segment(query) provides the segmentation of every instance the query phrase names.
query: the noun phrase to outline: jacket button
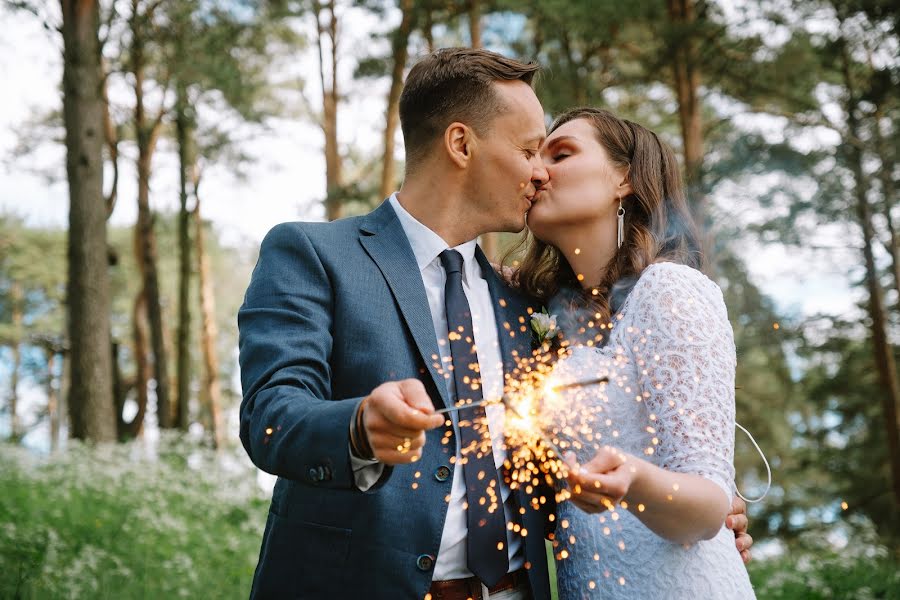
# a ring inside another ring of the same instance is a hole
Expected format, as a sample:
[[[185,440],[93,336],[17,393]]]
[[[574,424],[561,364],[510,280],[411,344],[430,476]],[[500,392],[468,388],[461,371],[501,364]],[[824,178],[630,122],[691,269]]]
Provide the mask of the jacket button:
[[[422,571],[428,571],[432,569],[434,565],[435,558],[432,556],[427,554],[423,554],[418,557],[416,563],[418,569]]]
[[[442,482],[446,481],[450,477],[451,473],[449,467],[442,465],[437,468],[434,472],[434,477],[437,481]]]
[[[319,472],[316,468],[312,467],[311,467],[308,472],[309,477],[311,481],[316,482],[320,480]]]

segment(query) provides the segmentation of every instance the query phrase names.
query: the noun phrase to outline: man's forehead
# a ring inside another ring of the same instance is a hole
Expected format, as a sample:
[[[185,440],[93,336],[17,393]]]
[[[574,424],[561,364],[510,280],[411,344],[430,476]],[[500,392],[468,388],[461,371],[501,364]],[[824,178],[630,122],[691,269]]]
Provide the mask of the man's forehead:
[[[504,82],[494,82],[498,93],[505,107],[500,116],[521,132],[521,139],[527,140],[529,144],[541,144],[546,136],[546,129],[543,108],[532,88],[527,84],[521,81]]]
[[[538,110],[543,114],[543,109],[533,89],[526,83],[522,81],[517,80],[513,81],[497,81],[493,84],[496,91],[503,102],[510,108],[517,108],[523,110]]]

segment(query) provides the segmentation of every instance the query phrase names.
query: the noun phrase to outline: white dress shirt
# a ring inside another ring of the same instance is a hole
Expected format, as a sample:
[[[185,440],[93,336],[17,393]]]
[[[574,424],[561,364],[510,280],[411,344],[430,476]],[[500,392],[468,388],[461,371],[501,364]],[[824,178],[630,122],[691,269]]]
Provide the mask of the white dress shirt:
[[[476,239],[454,247],[464,258],[462,278],[463,288],[470,307],[476,348],[482,381],[482,392],[485,399],[501,397],[503,390],[503,364],[493,303],[487,282],[482,276],[481,268],[475,257]],[[431,313],[442,365],[452,365],[445,304],[446,274],[438,255],[449,247],[440,236],[417,220],[401,205],[395,192],[389,200],[409,241],[419,267]],[[472,577],[472,572],[467,568],[465,495],[466,489],[462,469],[459,464],[460,454],[458,429],[455,413],[451,413],[457,435],[457,463],[454,473],[447,513],[433,576],[434,581]],[[504,408],[500,405],[486,406],[495,464],[498,470],[506,458],[503,434]],[[383,471],[383,465],[351,457],[357,486],[364,491],[373,486]],[[510,573],[524,566],[523,544],[519,535],[507,531]],[[501,491],[507,523],[512,520],[509,486],[500,480]],[[455,383],[450,370],[440,369],[444,375],[450,399],[455,402]]]

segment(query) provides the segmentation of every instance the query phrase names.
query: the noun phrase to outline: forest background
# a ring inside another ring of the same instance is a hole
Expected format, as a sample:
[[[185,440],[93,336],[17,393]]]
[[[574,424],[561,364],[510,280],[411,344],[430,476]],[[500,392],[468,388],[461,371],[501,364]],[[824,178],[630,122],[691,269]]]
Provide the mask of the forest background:
[[[1,0],[0,10],[0,368],[0,598],[242,597],[248,593],[273,480],[252,468],[237,439],[238,376],[236,315],[264,233],[280,221],[333,219],[369,211],[399,185],[404,167],[396,107],[404,75],[416,58],[437,47],[471,45],[539,61],[545,67],[536,87],[549,121],[565,107],[601,106],[656,130],[679,153],[694,212],[710,245],[711,275],[723,289],[738,349],[737,417],[767,453],[775,479],[767,498],[750,507],[755,548],[750,570],[759,598],[900,598],[900,392],[895,341],[900,340],[900,209],[896,209],[900,143],[900,10],[889,0],[492,0],[59,0]],[[748,438],[738,432],[735,462],[739,488],[750,497],[765,489],[766,470]],[[481,243],[496,258],[514,237],[489,235]]]

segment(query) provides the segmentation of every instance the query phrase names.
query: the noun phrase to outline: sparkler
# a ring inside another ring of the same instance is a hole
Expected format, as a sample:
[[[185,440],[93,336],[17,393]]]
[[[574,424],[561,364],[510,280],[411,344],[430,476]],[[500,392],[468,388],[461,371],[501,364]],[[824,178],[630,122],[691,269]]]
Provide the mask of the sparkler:
[[[559,399],[559,392],[569,391],[590,386],[609,383],[609,377],[604,375],[565,383],[556,384],[545,370],[532,370],[530,376],[518,381],[518,385],[500,397],[489,398],[476,402],[439,409],[438,414],[458,412],[467,407],[502,405],[506,412],[506,434],[515,449],[507,456],[506,465],[509,470],[508,483],[513,487],[521,485],[528,493],[542,479],[553,488],[552,480],[564,478],[567,471],[563,459],[564,453],[559,442],[555,437],[559,430],[547,431],[548,419],[553,420],[553,403]],[[557,501],[562,501],[568,497],[565,487],[557,489]],[[487,440],[490,435],[485,426],[484,434]],[[467,451],[479,450],[475,448]]]
[[[502,404],[506,408],[511,410],[519,416],[524,418],[514,406],[513,402],[508,394],[504,394],[502,397],[485,399],[481,401],[467,404],[453,406],[440,409],[435,411],[436,414],[446,414],[452,412],[457,412],[464,409],[497,404]],[[551,391],[556,392],[604,383],[608,383],[609,379],[606,375],[597,378],[579,381],[553,386],[549,388]]]
[[[539,439],[544,444],[554,453],[556,457],[561,459],[563,455],[559,447],[546,436],[539,432]],[[507,395],[505,395],[501,398],[506,409],[510,410],[519,418],[524,420],[528,418],[520,412],[512,403]],[[589,385],[590,383],[586,382],[581,385]],[[555,390],[558,388],[551,388]]]

